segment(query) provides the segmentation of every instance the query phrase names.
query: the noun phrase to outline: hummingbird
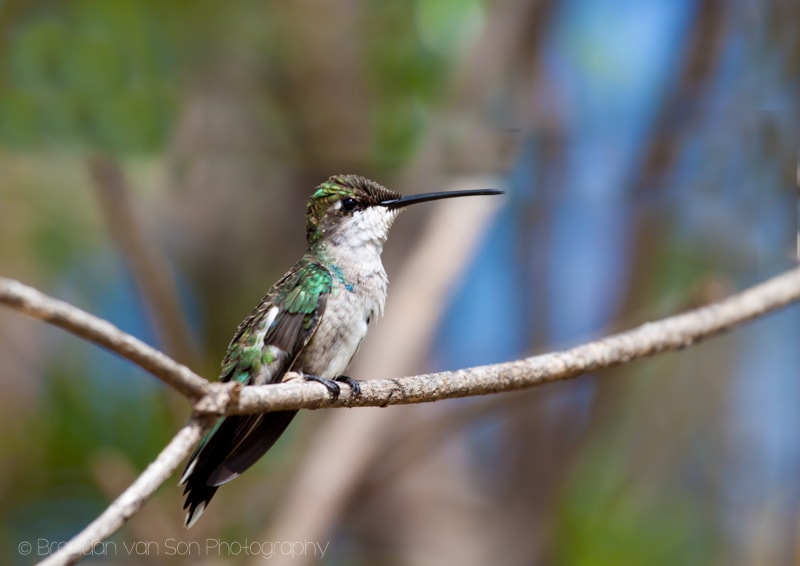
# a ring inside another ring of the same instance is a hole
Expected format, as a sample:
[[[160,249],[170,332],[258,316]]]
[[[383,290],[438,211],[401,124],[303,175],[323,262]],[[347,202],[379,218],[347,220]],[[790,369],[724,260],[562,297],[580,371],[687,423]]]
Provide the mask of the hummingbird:
[[[404,207],[416,203],[463,196],[503,194],[500,190],[488,189],[437,192],[404,196],[364,177],[353,175],[334,175],[318,186],[307,202],[306,217],[307,252],[266,294],[255,308],[239,325],[221,365],[220,381],[236,381],[246,386],[281,383],[289,372],[325,386],[334,400],[340,396],[340,383],[348,385],[354,397],[361,394],[359,383],[344,374],[366,334],[370,324],[382,315],[387,294],[388,279],[381,260],[382,250],[392,224]],[[188,462],[180,482],[184,488],[187,529],[195,524],[220,486],[234,479],[254,464],[268,451],[289,425],[297,411],[275,411],[258,414],[221,417],[200,442]]]

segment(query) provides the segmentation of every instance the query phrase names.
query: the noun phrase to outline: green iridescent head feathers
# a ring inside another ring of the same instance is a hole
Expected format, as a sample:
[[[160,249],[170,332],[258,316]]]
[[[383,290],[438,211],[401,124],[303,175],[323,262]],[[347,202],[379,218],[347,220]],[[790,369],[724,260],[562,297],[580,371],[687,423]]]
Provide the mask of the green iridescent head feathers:
[[[353,209],[346,205],[336,205],[337,202],[341,203],[346,199],[352,199],[356,207],[361,209],[371,206],[376,206],[387,200],[399,198],[400,194],[390,190],[375,182],[360,176],[348,174],[331,176],[328,180],[319,185],[307,203],[306,226],[306,232],[309,245],[315,244],[325,233],[327,229],[334,225],[338,217],[353,213]]]

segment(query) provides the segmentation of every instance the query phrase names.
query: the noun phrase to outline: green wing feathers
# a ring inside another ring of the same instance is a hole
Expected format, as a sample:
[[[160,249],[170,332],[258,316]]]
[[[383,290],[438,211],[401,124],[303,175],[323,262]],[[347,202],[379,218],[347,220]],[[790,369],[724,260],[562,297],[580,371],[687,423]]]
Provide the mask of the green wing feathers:
[[[258,307],[239,326],[222,364],[221,381],[237,381],[246,385],[280,382],[307,344],[317,327],[331,290],[332,280],[330,272],[321,264],[300,262],[267,293]],[[255,463],[274,443],[288,425],[296,411],[283,411],[261,414],[233,416],[221,418],[211,432],[203,439],[188,463],[181,481],[185,486],[186,499],[184,505],[187,510],[186,525],[190,526],[198,519],[220,485],[234,478]]]
[[[305,266],[295,274],[293,284],[286,287],[286,291],[279,301],[287,312],[294,313],[312,314],[317,309],[319,299],[322,295],[326,295],[330,292],[332,283],[331,275],[327,268],[316,262]]]
[[[245,384],[260,383],[273,383],[278,382],[313,334],[331,288],[332,280],[330,272],[321,264],[311,263],[299,266],[284,277],[264,298],[259,306],[240,326],[230,345],[222,368],[221,381],[235,380]]]

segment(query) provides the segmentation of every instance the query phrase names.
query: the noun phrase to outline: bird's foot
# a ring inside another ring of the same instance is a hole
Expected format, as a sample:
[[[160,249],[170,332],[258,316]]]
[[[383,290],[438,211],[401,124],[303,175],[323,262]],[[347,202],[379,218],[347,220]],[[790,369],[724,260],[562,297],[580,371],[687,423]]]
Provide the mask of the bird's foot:
[[[348,376],[340,376],[333,380],[313,375],[303,374],[304,379],[308,381],[313,381],[324,385],[328,390],[333,401],[335,401],[339,398],[341,390],[339,384],[340,383],[345,383],[350,387],[354,398],[361,396],[361,388],[358,381]]]
[[[358,398],[361,394],[361,388],[358,380],[355,379],[345,375],[337,377],[335,381],[347,384],[351,389],[353,398]]]
[[[303,374],[304,379],[307,381],[313,381],[321,384],[326,387],[331,396],[331,400],[335,401],[339,398],[340,392],[340,388],[337,382],[333,380],[313,375]]]

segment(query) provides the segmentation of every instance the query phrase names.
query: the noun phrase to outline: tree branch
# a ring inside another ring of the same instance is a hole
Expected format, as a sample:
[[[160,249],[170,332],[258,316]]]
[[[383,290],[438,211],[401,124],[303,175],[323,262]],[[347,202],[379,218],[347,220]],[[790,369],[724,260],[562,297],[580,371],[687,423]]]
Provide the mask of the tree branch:
[[[800,266],[719,302],[565,351],[536,356],[516,361],[455,371],[393,379],[381,379],[362,382],[362,395],[355,399],[346,389],[337,401],[331,401],[325,388],[319,384],[299,381],[267,386],[233,387],[229,384],[209,383],[183,366],[112,325],[64,302],[53,299],[14,280],[0,278],[0,302],[36,318],[49,322],[105,347],[143,367],[192,400],[197,413],[135,482],[96,519],[63,548],[43,562],[50,565],[73,563],[118,529],[174,471],[213,420],[209,417],[220,414],[237,414],[276,410],[346,406],[381,406],[427,402],[467,396],[512,391],[570,378],[589,372],[607,368],[667,351],[679,350],[800,300]]]
[[[106,348],[138,365],[166,383],[191,400],[196,401],[205,396],[209,391],[209,383],[185,366],[176,362],[161,352],[149,346],[140,340],[122,331],[112,324],[65,302],[51,298],[33,288],[11,279],[0,277],[0,302],[30,316],[52,324]]]
[[[800,300],[800,268],[795,268],[719,302],[655,322],[647,323],[637,328],[564,351],[539,355],[516,361],[452,371],[394,379],[367,380],[361,383],[361,396],[355,398],[345,389],[337,401],[330,400],[327,390],[319,384],[295,382],[267,386],[245,387],[238,391],[236,400],[215,399],[214,406],[226,406],[226,414],[252,413],[267,410],[332,407],[381,406],[428,402],[461,397],[513,391],[571,378],[590,372],[608,368],[663,352],[679,350]],[[201,400],[195,407],[202,409],[206,400]]]
[[[366,406],[384,406],[438,401],[445,399],[512,391],[570,378],[664,352],[678,350],[800,300],[800,268],[795,268],[722,301],[567,350],[504,363],[395,379],[376,379],[363,382],[360,397],[354,398],[346,388],[337,401],[331,400],[326,388],[319,384],[297,380],[266,386],[238,387],[229,383],[210,383],[187,368],[107,322],[68,304],[48,297],[32,288],[10,279],[0,278],[0,302],[34,317],[51,323],[105,347],[139,365],[192,400],[198,414],[221,415],[256,413],[266,411]]]
[[[214,420],[207,418],[192,418],[175,436],[156,458],[123,493],[106,508],[104,512],[65,545],[40,563],[41,566],[59,566],[73,563],[90,554],[95,547],[119,529],[133,515],[139,510],[150,496],[160,487],[191,452],[196,444],[213,424]]]

